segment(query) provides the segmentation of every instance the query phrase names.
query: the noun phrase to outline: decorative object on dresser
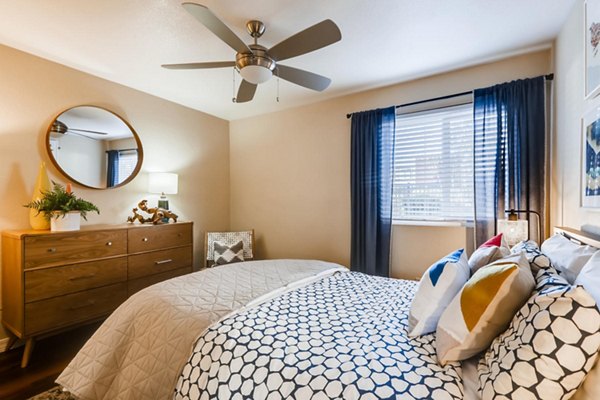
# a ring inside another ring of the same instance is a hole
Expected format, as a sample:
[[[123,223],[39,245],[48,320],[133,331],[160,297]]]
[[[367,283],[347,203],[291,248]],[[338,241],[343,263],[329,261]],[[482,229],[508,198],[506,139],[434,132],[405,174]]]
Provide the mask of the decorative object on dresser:
[[[57,182],[53,182],[52,190],[43,190],[40,198],[25,205],[25,207],[36,210],[38,214],[42,213],[44,217],[50,221],[50,225],[51,231],[71,231],[80,229],[80,216],[87,220],[87,212],[96,211],[99,215],[99,209],[91,202],[76,197],[72,191],[70,183],[65,187]]]
[[[228,232],[206,232],[205,237],[204,255],[205,259],[205,267],[211,267],[219,264],[223,264],[225,262],[217,263],[215,259],[215,243],[219,243],[222,248],[227,247],[232,248],[242,240],[243,246],[243,259],[240,261],[249,261],[254,259],[253,248],[254,250],[254,229],[246,231]],[[234,262],[239,261],[236,256],[236,261],[231,261]]]
[[[49,177],[48,178],[46,167],[44,162],[41,162],[38,174],[31,201],[34,202],[40,200],[43,196],[43,192],[50,190],[51,184]],[[29,219],[32,229],[39,230],[45,230],[50,229],[50,221],[40,214],[39,212],[32,208],[29,212]]]
[[[26,230],[22,231],[15,230],[2,232],[2,302],[3,306],[2,323],[13,335],[10,345],[18,338],[27,340],[21,366],[26,366],[32,351],[35,337],[58,331],[100,319],[109,314],[131,295],[146,287],[164,280],[192,272],[193,243],[192,222],[182,222],[175,224],[152,225],[144,226],[120,225],[86,226],[81,231],[56,233]]]
[[[138,207],[132,209],[133,215],[128,217],[127,220],[128,223],[134,223],[136,220],[143,224],[147,222],[151,222],[155,225],[164,223],[168,223],[169,219],[173,219],[173,222],[177,222],[178,217],[179,216],[168,210],[160,208],[161,207],[149,208],[147,206],[147,200],[143,200],[138,203]],[[149,218],[145,218],[136,211],[141,210],[151,215]]]

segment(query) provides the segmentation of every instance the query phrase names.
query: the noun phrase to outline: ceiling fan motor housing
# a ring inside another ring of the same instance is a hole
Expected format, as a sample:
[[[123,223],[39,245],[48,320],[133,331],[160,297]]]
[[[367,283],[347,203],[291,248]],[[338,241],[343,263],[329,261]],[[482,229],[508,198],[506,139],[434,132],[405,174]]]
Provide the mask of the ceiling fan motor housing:
[[[276,66],[276,61],[268,55],[266,47],[256,44],[250,44],[249,46],[253,53],[236,53],[236,67],[244,79],[255,84],[263,83],[271,79],[272,73]]]

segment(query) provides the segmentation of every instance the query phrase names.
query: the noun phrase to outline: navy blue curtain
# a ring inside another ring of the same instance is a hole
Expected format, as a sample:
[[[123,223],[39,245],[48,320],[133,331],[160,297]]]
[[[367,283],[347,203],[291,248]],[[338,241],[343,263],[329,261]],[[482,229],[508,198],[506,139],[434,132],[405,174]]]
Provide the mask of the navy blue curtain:
[[[111,150],[106,152],[107,154],[107,187],[113,187],[118,185],[119,167],[119,150]]]
[[[536,220],[530,221],[530,238],[544,237],[546,208],[545,196],[546,134],[545,77],[538,77],[509,82],[474,91],[474,131],[475,195],[475,214],[476,244],[480,245],[496,233],[496,220],[504,218],[504,210],[513,208],[539,212],[542,217],[542,233],[538,236]],[[491,159],[494,163],[494,168],[490,169],[483,168]],[[534,214],[529,218],[537,218]]]
[[[394,138],[395,134],[395,106],[390,108],[361,112],[352,114],[351,131],[351,269],[373,275],[389,276],[389,261],[392,218],[392,193]]]

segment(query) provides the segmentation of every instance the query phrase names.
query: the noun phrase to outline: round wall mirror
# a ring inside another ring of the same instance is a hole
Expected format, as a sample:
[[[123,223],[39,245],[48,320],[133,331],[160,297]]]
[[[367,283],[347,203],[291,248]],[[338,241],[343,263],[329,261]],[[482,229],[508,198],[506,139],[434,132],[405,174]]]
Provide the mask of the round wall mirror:
[[[142,165],[143,153],[141,142],[137,134],[129,123],[116,114],[103,108],[92,106],[77,106],[63,112],[55,118],[48,129],[46,140],[47,151],[51,160],[58,170],[69,180],[86,187],[100,189],[113,188],[125,185],[137,175]]]

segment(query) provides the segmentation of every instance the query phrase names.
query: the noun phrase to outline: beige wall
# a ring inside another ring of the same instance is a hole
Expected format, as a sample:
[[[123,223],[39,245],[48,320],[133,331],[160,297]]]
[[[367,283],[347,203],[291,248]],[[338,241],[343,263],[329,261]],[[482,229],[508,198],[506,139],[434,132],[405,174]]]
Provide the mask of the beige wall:
[[[582,224],[600,225],[600,209],[585,209],[580,206],[581,180],[581,163],[582,145],[581,118],[587,111],[600,106],[600,97],[588,100],[584,100],[584,45],[583,0],[578,0],[557,38],[555,45],[555,65],[556,69],[555,90],[555,134],[553,146],[552,196],[553,210],[551,217],[551,224],[565,226],[579,229]]]
[[[257,235],[257,256],[263,258],[299,257],[324,259],[349,265],[350,250],[350,120],[346,119],[347,113],[447,95],[514,79],[537,76],[551,72],[551,51],[545,50],[492,63],[339,98],[266,115],[230,122],[231,229],[255,228]],[[412,277],[431,265],[433,253],[423,251],[422,247],[412,248],[401,240],[411,228],[396,227],[394,231],[394,263],[392,270],[395,276]],[[438,246],[442,255],[467,244],[466,240],[448,240],[455,237],[449,228],[418,228],[423,232],[427,231],[427,241]]]
[[[147,190],[147,171],[175,172],[179,174],[179,194],[170,196],[172,208],[184,220],[194,221],[195,247],[195,265],[200,266],[203,247],[203,231],[208,230],[220,230],[229,228],[229,125],[227,121],[136,91],[0,45],[1,72],[0,78],[0,191],[3,195],[0,210],[0,230],[28,227],[28,210],[20,206],[30,200],[40,161],[46,161],[51,179],[66,182],[51,165],[45,150],[44,141],[46,129],[55,116],[67,108],[82,104],[99,105],[117,113],[130,122],[139,135],[144,147],[143,170],[134,181],[122,188],[101,191],[74,187],[76,194],[97,204],[102,215],[89,215],[89,223],[122,223],[140,199],[148,197]]]

